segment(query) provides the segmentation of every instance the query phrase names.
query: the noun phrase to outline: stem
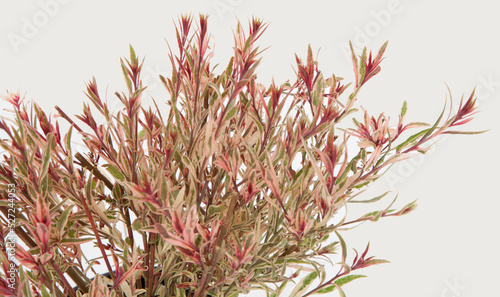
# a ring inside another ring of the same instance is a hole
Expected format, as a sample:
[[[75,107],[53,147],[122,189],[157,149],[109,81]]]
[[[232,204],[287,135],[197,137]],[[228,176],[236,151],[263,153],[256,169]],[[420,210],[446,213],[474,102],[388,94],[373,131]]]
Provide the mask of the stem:
[[[361,88],[361,85],[360,85],[356,87],[353,92],[349,97],[348,101],[344,109],[340,115],[335,119],[335,123],[337,123],[341,121],[346,115],[347,113],[352,107],[356,99],[356,97],[359,92]]]
[[[441,128],[440,129],[437,133],[432,134],[425,138],[420,139],[416,144],[402,152],[402,154],[404,154],[412,151],[416,149],[421,145],[429,140],[430,140],[435,137],[442,134],[443,133],[439,133],[445,129]]]
[[[233,219],[234,212],[238,195],[233,195],[231,199],[225,219],[218,236],[216,245],[214,249],[214,254],[211,260],[210,267],[206,267],[204,270],[201,281],[201,285],[200,289],[196,290],[194,297],[199,297],[206,296],[207,292],[207,286],[211,279],[220,254],[220,249],[225,237],[231,223],[232,223]],[[210,270],[207,273],[207,268]]]
[[[212,187],[212,190],[208,198],[206,208],[208,210],[209,207],[212,203],[216,193],[219,188],[221,181],[222,183],[223,177],[224,175],[222,171],[219,171],[217,174],[217,178],[215,183]],[[207,218],[208,212],[207,212],[205,218]]]
[[[57,265],[54,265],[53,261],[51,261],[51,265],[54,270],[55,270],[59,277],[62,281],[65,287],[68,291],[71,297],[76,297],[76,293],[68,282],[63,273]]]
[[[47,288],[53,288],[57,297],[67,297],[60,290],[54,282],[51,276],[48,275],[47,271],[45,266],[38,266],[39,269],[42,276],[40,279],[41,283]]]
[[[154,274],[155,253],[155,240],[156,238],[155,233],[151,233],[150,236],[150,241],[153,241],[152,242],[149,248],[151,255],[148,265],[149,265],[148,270],[147,288],[148,292],[147,295],[148,297],[152,297],[153,292]]]
[[[69,118],[65,112],[61,110],[58,106],[55,106],[55,108],[64,119],[66,120],[76,128],[78,132],[83,133],[83,131],[79,126],[74,123],[74,121]]]
[[[113,183],[106,178],[98,169],[98,168],[91,164],[84,156],[79,153],[75,153],[75,158],[80,162],[82,166],[92,172],[94,175],[96,177],[103,182],[106,186],[106,187],[112,191],[113,187]]]
[[[265,147],[268,141],[269,136],[272,126],[272,122],[274,118],[274,112],[269,119],[269,121],[268,126],[264,134],[264,138],[262,144],[260,148],[259,157],[263,152]]]
[[[85,212],[88,218],[94,233],[96,239],[100,250],[108,270],[113,281],[115,281],[115,275],[111,266],[103,245],[93,217],[87,204],[86,199],[83,195],[81,195],[80,194],[81,202],[84,207]]]
[[[88,292],[87,288],[90,282],[90,280],[85,276],[84,276],[80,270],[77,270],[73,267],[69,267],[66,272],[70,277],[76,284],[78,286],[79,290],[83,292],[84,294]]]
[[[150,260],[150,246],[148,242],[147,234],[143,234],[142,236],[142,240],[144,248],[144,252],[146,256],[145,257],[145,264],[146,262],[149,266]],[[149,280],[147,280],[146,284],[149,285]],[[149,293],[148,294],[149,296]]]
[[[130,241],[130,246],[133,247],[134,247],[134,242],[133,231],[131,227],[131,222],[130,213],[129,209],[122,208],[122,211],[125,215],[126,226],[128,234]]]
[[[348,274],[346,270],[344,268],[344,272],[340,273],[340,272],[334,277],[321,285],[310,291],[301,297],[305,297],[308,296],[321,289],[327,286],[332,284],[332,282],[333,282],[340,277],[345,275]]]
[[[234,282],[234,280],[230,285],[226,291],[226,293],[225,293],[224,297],[229,296],[229,295],[231,292],[231,291],[235,285]]]

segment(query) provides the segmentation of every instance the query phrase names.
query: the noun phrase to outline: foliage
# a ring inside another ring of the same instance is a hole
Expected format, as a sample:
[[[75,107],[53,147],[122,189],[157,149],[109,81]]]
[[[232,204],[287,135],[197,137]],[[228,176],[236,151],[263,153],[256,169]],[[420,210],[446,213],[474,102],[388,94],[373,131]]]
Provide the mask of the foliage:
[[[234,33],[234,53],[225,69],[218,73],[212,65],[206,16],[201,16],[194,31],[193,17],[180,18],[176,31],[178,49],[170,49],[171,76],[161,78],[168,93],[168,117],[163,119],[160,106],[144,107],[140,102],[145,87],[140,78],[142,63],[131,47],[130,58],[121,62],[127,90],[116,94],[124,108],[113,114],[99,93],[95,78],[87,84],[87,95],[92,105],[84,104],[82,114],[73,119],[57,106],[58,116],[70,125],[63,134],[58,121],[51,118],[34,102],[30,109],[19,93],[9,93],[3,97],[12,104],[12,112],[0,120],[0,128],[6,136],[0,142],[4,151],[0,169],[0,242],[5,243],[11,226],[19,241],[15,249],[16,269],[15,279],[9,280],[9,249],[2,245],[1,252],[3,271],[0,275],[0,295],[7,296],[233,296],[253,290],[265,290],[269,296],[278,296],[288,282],[297,281],[292,296],[306,296],[340,290],[344,284],[361,277],[356,270],[386,261],[367,256],[368,248],[350,262],[347,257],[347,245],[340,233],[360,222],[405,214],[416,208],[414,202],[398,210],[388,207],[347,222],[339,210],[355,203],[373,203],[386,195],[363,201],[354,199],[392,164],[427,150],[429,141],[444,133],[461,133],[452,129],[469,121],[475,110],[474,93],[461,104],[456,114],[440,115],[435,124],[405,123],[406,103],[402,107],[398,122],[391,124],[384,114],[375,117],[366,112],[348,129],[341,129],[339,125],[357,111],[354,106],[361,88],[379,72],[387,43],[374,56],[366,50],[359,56],[352,52],[355,80],[346,99],[341,99],[350,86],[334,75],[325,78],[309,47],[305,61],[296,56],[297,80],[266,87],[255,80],[261,52],[255,44],[267,26],[258,19],[251,20],[247,33],[239,23]],[[341,263],[331,263],[340,272],[328,276],[319,260],[336,253],[341,254]],[[79,132],[88,152],[81,154],[72,149],[75,132]],[[95,265],[105,265],[111,279],[95,274]],[[347,145],[354,140],[360,145],[357,154],[350,157]],[[89,242],[101,253],[98,259],[88,259]],[[310,272],[304,279],[297,280],[301,270]],[[310,287],[314,279],[320,279],[315,289]],[[15,226],[8,218],[15,211]],[[411,128],[419,131],[406,136]]]

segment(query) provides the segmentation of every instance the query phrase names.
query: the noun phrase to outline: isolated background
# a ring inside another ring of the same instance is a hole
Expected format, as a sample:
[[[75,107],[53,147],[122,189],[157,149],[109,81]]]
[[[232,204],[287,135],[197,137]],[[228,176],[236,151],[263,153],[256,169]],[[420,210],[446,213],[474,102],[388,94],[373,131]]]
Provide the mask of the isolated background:
[[[139,55],[146,56],[144,80],[151,86],[147,93],[161,102],[166,94],[156,76],[169,70],[165,38],[174,44],[173,23],[181,13],[210,13],[209,26],[215,45],[214,63],[225,65],[232,50],[232,31],[238,19],[245,23],[253,14],[271,24],[259,43],[266,50],[259,74],[259,81],[269,85],[272,76],[278,82],[293,78],[294,53],[304,57],[309,42],[315,52],[320,49],[319,59],[321,69],[327,74],[334,73],[352,82],[353,77],[352,64],[344,49],[349,39],[358,48],[365,46],[376,51],[386,40],[390,41],[381,73],[369,82],[359,96],[359,103],[376,115],[384,110],[395,120],[404,99],[408,102],[410,120],[432,122],[439,115],[447,95],[446,83],[450,86],[456,105],[463,93],[467,96],[476,85],[481,112],[469,126],[470,130],[492,129],[484,135],[446,137],[429,155],[394,166],[386,177],[376,183],[371,192],[375,194],[391,190],[400,194],[399,207],[418,198],[420,203],[417,211],[407,216],[367,224],[344,234],[350,247],[360,250],[370,241],[371,254],[393,262],[363,271],[369,277],[345,286],[348,296],[420,297],[425,296],[457,297],[476,296],[500,296],[498,286],[500,260],[497,254],[500,249],[498,210],[500,206],[498,190],[498,148],[500,136],[498,120],[500,88],[500,22],[498,15],[500,5],[493,1],[419,1],[413,0],[314,1],[199,0],[195,1],[111,1],[42,0],[38,1],[0,1],[0,92],[20,89],[30,100],[34,99],[48,111],[57,105],[71,114],[77,113],[86,99],[83,93],[84,83],[95,75],[102,93],[106,93],[110,102],[116,102],[113,93],[124,88],[119,58],[128,54],[128,45],[132,44]]]

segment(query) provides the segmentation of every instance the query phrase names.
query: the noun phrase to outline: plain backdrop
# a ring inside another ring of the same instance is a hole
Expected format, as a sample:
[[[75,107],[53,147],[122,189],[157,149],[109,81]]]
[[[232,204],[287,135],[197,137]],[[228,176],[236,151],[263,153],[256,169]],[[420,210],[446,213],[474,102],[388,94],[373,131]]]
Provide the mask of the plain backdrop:
[[[86,98],[83,92],[85,82],[95,75],[101,92],[115,103],[113,92],[125,89],[118,58],[128,55],[128,44],[133,45],[138,55],[146,57],[144,81],[150,85],[148,94],[161,103],[166,94],[157,78],[158,74],[166,74],[169,69],[165,38],[174,44],[174,23],[181,13],[210,13],[209,23],[215,54],[213,64],[220,63],[222,69],[232,53],[232,32],[238,19],[245,25],[252,16],[263,18],[270,26],[259,42],[266,49],[258,73],[258,80],[267,85],[274,79],[279,83],[294,77],[294,54],[305,57],[308,44],[319,54],[319,65],[326,75],[333,73],[351,82],[354,78],[351,61],[344,48],[350,39],[358,50],[365,46],[376,51],[388,39],[389,44],[380,74],[368,83],[359,96],[358,103],[376,115],[384,110],[395,121],[404,99],[408,102],[408,120],[432,122],[439,115],[448,94],[447,83],[456,105],[462,95],[468,96],[475,86],[481,111],[466,129],[471,130],[491,129],[486,134],[471,136],[452,135],[443,139],[430,154],[395,166],[371,188],[370,193],[374,195],[390,190],[399,195],[398,207],[419,198],[417,210],[407,216],[382,220],[376,223],[367,223],[354,230],[343,233],[350,248],[363,249],[369,241],[372,255],[389,260],[393,263],[369,268],[362,272],[368,276],[345,286],[347,296],[423,297],[500,296],[498,285],[500,260],[497,254],[500,249],[498,210],[500,206],[498,190],[500,162],[497,155],[500,136],[499,128],[500,64],[499,4],[495,1],[431,1],[427,0],[303,1],[222,0],[158,1],[78,1],[74,0],[4,1],[0,2],[0,93],[20,89],[27,99],[34,100],[53,115],[55,104],[71,114],[79,112]],[[263,296],[256,292],[248,296]],[[353,208],[355,215],[360,209]]]

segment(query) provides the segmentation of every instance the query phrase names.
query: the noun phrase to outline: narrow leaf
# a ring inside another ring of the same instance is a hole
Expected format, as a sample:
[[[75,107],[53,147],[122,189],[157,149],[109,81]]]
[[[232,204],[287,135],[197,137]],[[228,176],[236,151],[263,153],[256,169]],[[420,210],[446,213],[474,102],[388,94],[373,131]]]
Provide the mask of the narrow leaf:
[[[402,119],[405,115],[407,111],[407,102],[405,101],[404,100],[403,105],[401,111],[401,117]]]
[[[349,276],[342,277],[336,280],[335,283],[336,284],[339,286],[342,286],[356,279],[365,277],[367,276],[361,275],[347,275]]]
[[[345,263],[346,263],[347,253],[347,248],[346,244],[344,240],[341,236],[336,230],[335,232],[341,243],[342,251],[342,262]]]
[[[300,297],[308,288],[311,285],[312,281],[318,277],[318,274],[316,270],[305,277],[296,285],[294,289],[290,295],[292,297]]]
[[[115,178],[119,180],[124,180],[125,178],[125,176],[121,173],[119,169],[118,170],[115,166],[108,164],[104,165],[103,165],[110,174]]]

